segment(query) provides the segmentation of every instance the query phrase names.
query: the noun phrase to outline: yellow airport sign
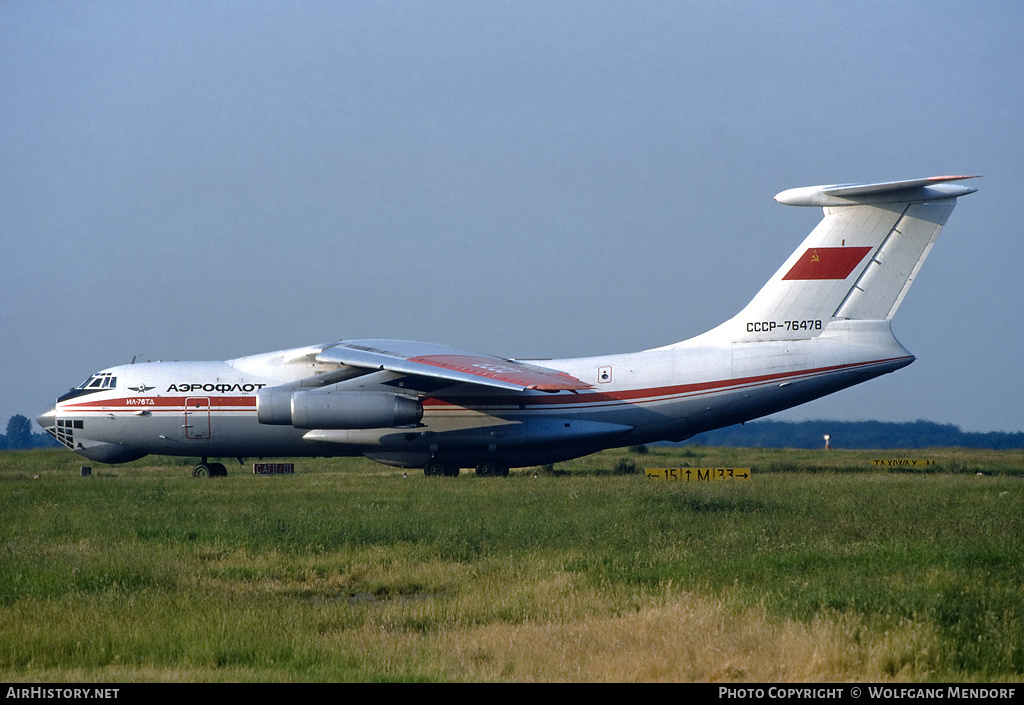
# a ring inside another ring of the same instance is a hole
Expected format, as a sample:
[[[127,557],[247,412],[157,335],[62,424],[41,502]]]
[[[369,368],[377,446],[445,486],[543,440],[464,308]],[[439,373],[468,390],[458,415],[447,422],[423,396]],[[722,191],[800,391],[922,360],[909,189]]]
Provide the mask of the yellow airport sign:
[[[873,463],[875,467],[910,468],[924,468],[936,465],[935,459],[873,459]]]
[[[645,470],[645,474],[649,478],[673,481],[692,482],[706,482],[724,480],[749,480],[751,475],[751,468],[650,468]]]

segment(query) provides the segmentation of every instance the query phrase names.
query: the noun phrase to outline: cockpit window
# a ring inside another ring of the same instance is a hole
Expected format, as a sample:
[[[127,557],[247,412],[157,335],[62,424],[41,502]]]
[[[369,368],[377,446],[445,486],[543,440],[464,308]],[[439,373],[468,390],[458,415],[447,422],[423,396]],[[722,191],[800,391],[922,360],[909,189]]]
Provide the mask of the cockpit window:
[[[109,373],[98,373],[93,375],[80,385],[78,389],[87,389],[92,390],[116,388],[116,377]]]
[[[117,378],[110,372],[102,372],[92,375],[76,388],[70,390],[69,392],[58,397],[58,403],[86,395],[95,393],[101,391],[116,388],[117,382]]]

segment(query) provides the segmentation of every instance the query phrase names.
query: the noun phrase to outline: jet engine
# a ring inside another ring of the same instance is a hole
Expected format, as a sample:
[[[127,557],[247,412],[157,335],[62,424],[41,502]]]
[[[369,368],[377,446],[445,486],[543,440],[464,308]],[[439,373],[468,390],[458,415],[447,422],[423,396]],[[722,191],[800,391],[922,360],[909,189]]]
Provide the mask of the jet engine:
[[[326,390],[296,391],[269,388],[260,390],[257,394],[257,416],[260,423],[275,425],[291,425],[297,428],[318,429],[364,429],[408,426],[418,424],[423,416],[423,405],[415,398],[384,392],[373,392]]]

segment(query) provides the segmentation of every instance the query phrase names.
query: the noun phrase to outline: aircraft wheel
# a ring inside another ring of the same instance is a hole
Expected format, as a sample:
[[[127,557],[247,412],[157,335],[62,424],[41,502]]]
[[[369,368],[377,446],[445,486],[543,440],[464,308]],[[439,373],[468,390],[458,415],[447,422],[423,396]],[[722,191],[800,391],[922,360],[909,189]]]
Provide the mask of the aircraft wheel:
[[[193,477],[200,478],[227,477],[227,467],[220,463],[213,463],[201,462],[192,470]]]
[[[490,477],[507,476],[509,471],[508,468],[494,461],[484,461],[479,463],[476,469],[476,474],[481,477]]]
[[[425,476],[440,476],[446,474],[447,465],[444,462],[436,458],[432,458],[426,465],[424,469]]]
[[[460,471],[460,467],[449,464],[438,458],[432,458],[426,465],[424,471],[426,476],[436,476],[457,477]]]

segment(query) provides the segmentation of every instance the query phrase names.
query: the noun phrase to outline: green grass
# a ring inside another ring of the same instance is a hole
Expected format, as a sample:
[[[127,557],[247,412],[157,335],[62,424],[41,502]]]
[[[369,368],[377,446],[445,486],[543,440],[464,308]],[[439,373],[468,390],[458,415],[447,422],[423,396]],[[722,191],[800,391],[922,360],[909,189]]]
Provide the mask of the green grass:
[[[516,471],[508,479],[427,478],[358,460],[297,460],[294,476],[254,477],[235,464],[228,478],[194,480],[188,462],[152,457],[124,466],[93,466],[92,477],[80,477],[81,458],[62,450],[0,453],[0,672],[9,680],[877,680],[1019,680],[1024,673],[1024,489],[1022,453],[948,450],[885,452],[690,448],[636,453],[613,451],[552,467]],[[649,480],[622,462],[642,467],[753,467],[750,482],[690,484]],[[871,466],[873,457],[936,458],[928,472],[891,472]]]

